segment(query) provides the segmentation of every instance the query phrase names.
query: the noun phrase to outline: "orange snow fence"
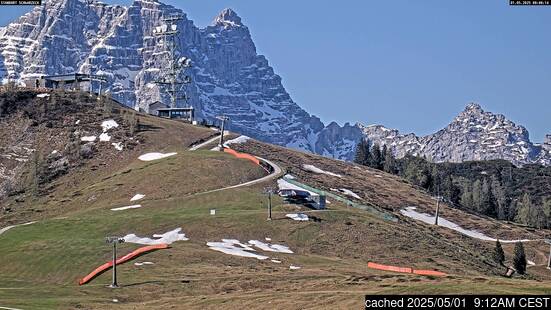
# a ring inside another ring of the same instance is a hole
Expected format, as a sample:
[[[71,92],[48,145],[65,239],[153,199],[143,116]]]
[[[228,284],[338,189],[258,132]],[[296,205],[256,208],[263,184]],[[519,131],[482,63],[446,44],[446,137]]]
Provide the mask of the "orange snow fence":
[[[166,244],[157,244],[159,245],[154,245],[142,247],[137,249],[130,253],[125,255],[122,257],[117,259],[116,262],[117,265],[124,263],[132,259],[149,252],[161,249],[166,249],[170,247]],[[102,265],[97,268],[89,274],[79,281],[79,285],[83,285],[87,283],[107,270],[113,266],[113,262],[110,261]]]
[[[224,152],[232,155],[238,158],[246,159],[251,161],[257,165],[260,165],[260,160],[255,157],[251,155],[245,153],[241,153],[229,148],[224,148]]]
[[[431,270],[413,270],[413,273],[416,274],[420,275],[435,276],[446,276],[447,274],[442,272]]]
[[[442,272],[431,270],[415,270],[411,268],[407,267],[402,267],[386,265],[379,264],[371,262],[368,262],[367,266],[370,268],[379,270],[396,272],[403,273],[411,273],[419,275],[436,276],[446,276],[447,274]]]
[[[369,262],[368,263],[368,268],[376,269],[380,270],[397,272],[406,273],[412,273],[412,268],[405,267],[401,267],[385,265]]]

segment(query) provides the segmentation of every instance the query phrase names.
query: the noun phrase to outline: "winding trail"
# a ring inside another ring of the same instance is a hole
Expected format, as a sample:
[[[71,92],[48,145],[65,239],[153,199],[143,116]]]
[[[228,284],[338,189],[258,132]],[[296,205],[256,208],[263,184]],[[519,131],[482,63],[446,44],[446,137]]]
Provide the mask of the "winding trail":
[[[260,157],[255,156],[255,157],[269,165],[275,170],[270,174],[261,178],[243,183],[242,183],[235,185],[203,192],[199,193],[197,193],[197,195],[201,194],[205,194],[226,190],[231,189],[248,186],[268,181],[275,179],[282,175],[282,169],[276,164],[270,161]]]
[[[273,172],[268,175],[258,179],[249,181],[235,185],[198,193],[194,194],[197,195],[206,194],[220,191],[242,187],[253,185],[275,179],[282,175],[282,169],[278,165],[273,162],[263,158],[256,156],[255,157],[264,162],[273,168]],[[199,149],[221,138],[218,136],[213,138],[198,145],[194,146],[189,149],[190,151],[194,151]],[[224,131],[224,135],[228,135],[229,133],[228,131]]]
[[[199,149],[211,143],[215,142],[215,141],[220,139],[220,136],[218,135],[204,142],[194,146],[188,149],[191,151],[194,151]],[[224,135],[228,135],[229,133],[228,131],[224,131]]]

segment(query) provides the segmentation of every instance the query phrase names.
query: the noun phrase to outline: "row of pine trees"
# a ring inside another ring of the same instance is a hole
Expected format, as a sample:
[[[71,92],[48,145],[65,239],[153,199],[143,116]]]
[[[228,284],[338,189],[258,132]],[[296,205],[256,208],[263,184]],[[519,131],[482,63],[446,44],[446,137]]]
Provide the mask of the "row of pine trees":
[[[443,196],[448,203],[452,205],[501,220],[512,221],[537,228],[551,228],[551,197],[539,197],[535,199],[527,192],[518,195],[518,182],[511,176],[513,167],[502,168],[503,172],[499,174],[493,173],[487,175],[475,173],[466,165],[449,163],[435,164],[423,158],[411,156],[406,156],[400,159],[396,159],[391,150],[384,145],[371,144],[369,140],[362,139],[357,145],[354,161],[355,163],[401,176],[413,184],[423,188],[435,195]]]

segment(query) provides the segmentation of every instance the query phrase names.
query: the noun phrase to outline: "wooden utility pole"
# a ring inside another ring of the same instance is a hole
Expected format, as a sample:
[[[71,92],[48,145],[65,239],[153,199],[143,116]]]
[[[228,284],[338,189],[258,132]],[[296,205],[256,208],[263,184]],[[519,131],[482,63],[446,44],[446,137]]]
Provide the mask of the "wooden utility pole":
[[[272,220],[272,195],[274,191],[273,189],[268,187],[269,188],[265,188],[264,192],[268,195],[268,208],[269,212],[267,220],[270,221]]]
[[[112,259],[113,267],[112,265],[113,270],[112,279],[112,284],[108,287],[113,288],[117,288],[119,287],[117,281],[116,260],[116,253],[117,243],[123,243],[125,242],[124,238],[116,237],[107,237],[106,240],[107,243],[112,243],[113,245],[113,255]]]
[[[545,239],[545,242],[550,245],[550,250],[548,258],[547,268],[550,269],[551,269],[551,239]]]
[[[435,221],[434,225],[438,225],[439,214],[440,210],[440,203],[443,199],[443,197],[439,195],[439,188],[438,188],[437,192],[437,196],[433,198],[436,199],[437,203],[436,204]]]
[[[222,151],[223,151],[224,145],[224,138],[225,124],[227,120],[228,122],[230,118],[226,116],[223,115],[215,117],[220,120],[221,120],[221,130],[219,144],[219,150]]]

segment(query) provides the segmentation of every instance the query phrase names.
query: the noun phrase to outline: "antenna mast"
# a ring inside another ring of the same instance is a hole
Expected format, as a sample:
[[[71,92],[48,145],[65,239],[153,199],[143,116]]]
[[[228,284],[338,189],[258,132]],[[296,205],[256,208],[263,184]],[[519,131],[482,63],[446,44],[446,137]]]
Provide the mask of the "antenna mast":
[[[170,15],[161,19],[163,24],[154,28],[153,30],[153,34],[162,41],[164,51],[168,54],[168,60],[169,66],[168,71],[165,71],[164,76],[155,83],[164,88],[166,88],[171,100],[171,108],[176,108],[177,104],[180,99],[187,101],[188,99],[186,94],[181,95],[179,94],[183,85],[191,83],[191,78],[188,76],[184,76],[183,79],[179,79],[180,74],[190,67],[191,67],[191,60],[186,57],[179,57],[179,54],[177,50],[177,39],[180,32],[178,28],[178,22],[183,19],[182,15]]]

